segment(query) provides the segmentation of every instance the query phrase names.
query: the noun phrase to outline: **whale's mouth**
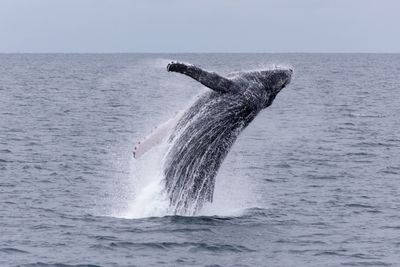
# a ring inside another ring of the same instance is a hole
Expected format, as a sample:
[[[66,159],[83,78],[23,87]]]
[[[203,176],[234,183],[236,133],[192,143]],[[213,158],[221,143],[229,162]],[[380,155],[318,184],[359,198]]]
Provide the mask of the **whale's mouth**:
[[[285,87],[291,83],[292,77],[294,70],[291,68],[290,67],[287,71],[286,76],[287,74],[287,77],[284,83],[284,86],[281,88],[284,88]]]

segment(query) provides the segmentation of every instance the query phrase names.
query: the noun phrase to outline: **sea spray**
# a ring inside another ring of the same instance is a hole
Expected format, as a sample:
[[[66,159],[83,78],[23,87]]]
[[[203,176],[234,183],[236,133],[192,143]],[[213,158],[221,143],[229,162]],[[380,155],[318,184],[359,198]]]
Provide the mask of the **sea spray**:
[[[129,206],[128,210],[124,213],[122,217],[129,218],[134,218],[151,217],[168,215],[169,201],[167,196],[164,190],[165,186],[164,178],[162,172],[162,160],[168,145],[165,140],[162,143],[156,146],[142,157],[139,159],[134,159],[132,163],[134,166],[133,180],[135,185],[134,192],[135,197],[133,201]]]

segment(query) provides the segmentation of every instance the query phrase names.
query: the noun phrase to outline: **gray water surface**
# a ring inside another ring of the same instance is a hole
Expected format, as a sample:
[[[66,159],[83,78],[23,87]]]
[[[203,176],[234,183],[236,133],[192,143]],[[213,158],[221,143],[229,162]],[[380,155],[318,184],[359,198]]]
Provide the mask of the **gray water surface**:
[[[297,266],[400,266],[400,55],[348,54],[204,54],[170,55],[100,54],[8,55],[2,54],[0,62],[0,266]],[[124,215],[134,205],[135,165],[131,152],[134,144],[158,125],[186,106],[194,96],[207,89],[183,76],[165,72],[165,66],[171,60],[182,60],[225,74],[234,71],[261,68],[274,63],[292,65],[296,71],[291,84],[279,94],[271,107],[262,112],[240,136],[216,177],[215,203],[197,217],[166,216],[134,219]]]

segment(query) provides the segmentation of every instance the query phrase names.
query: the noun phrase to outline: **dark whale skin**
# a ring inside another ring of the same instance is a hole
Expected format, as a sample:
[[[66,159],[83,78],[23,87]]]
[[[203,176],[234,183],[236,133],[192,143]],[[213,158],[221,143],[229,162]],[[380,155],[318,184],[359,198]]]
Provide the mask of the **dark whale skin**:
[[[205,202],[212,202],[216,175],[223,161],[242,130],[246,128],[262,109],[272,104],[276,95],[290,80],[291,71],[283,70],[284,75],[271,75],[272,71],[267,75],[261,72],[249,72],[236,74],[234,78],[230,79],[224,78],[214,73],[208,76],[209,73],[197,67],[180,63],[170,63],[186,66],[192,69],[190,74],[184,72],[173,70],[190,76],[214,90],[206,92],[199,97],[187,110],[179,120],[168,141],[170,146],[164,159],[163,169],[165,178],[165,189],[170,199],[170,211],[175,214],[186,215],[192,215],[198,212]],[[200,77],[191,74],[200,72]],[[206,79],[214,80],[209,84]],[[215,81],[216,77],[224,81]],[[267,77],[269,82],[264,83]],[[171,64],[168,68],[170,72]]]

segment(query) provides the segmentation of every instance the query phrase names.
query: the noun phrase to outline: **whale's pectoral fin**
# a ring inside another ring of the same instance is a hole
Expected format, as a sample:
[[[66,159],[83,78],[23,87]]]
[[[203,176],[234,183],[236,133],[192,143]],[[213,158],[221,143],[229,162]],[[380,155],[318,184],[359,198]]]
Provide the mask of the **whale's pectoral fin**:
[[[213,72],[209,72],[202,69],[193,65],[176,62],[172,62],[167,65],[167,70],[171,72],[177,72],[188,76],[199,82],[209,88],[215,91],[222,93],[232,92],[234,87],[233,85],[233,81],[218,74]]]
[[[175,127],[176,126],[179,119],[182,114],[182,112],[178,112],[175,117],[172,118],[166,122],[158,126],[153,132],[137,143],[136,144],[133,150],[133,157],[137,159],[167,138],[168,138],[172,131]]]

